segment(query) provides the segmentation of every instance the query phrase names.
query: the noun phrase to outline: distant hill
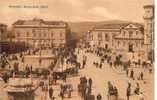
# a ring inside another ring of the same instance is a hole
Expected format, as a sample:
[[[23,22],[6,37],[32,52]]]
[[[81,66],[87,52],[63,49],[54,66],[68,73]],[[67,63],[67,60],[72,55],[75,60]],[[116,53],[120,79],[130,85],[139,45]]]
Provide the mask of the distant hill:
[[[108,21],[94,22],[68,22],[68,23],[71,28],[72,33],[73,31],[73,36],[77,36],[75,37],[80,38],[84,36],[85,34],[86,32],[87,34],[88,30],[92,29],[94,26],[99,25],[111,23],[118,23],[116,24],[121,23],[128,23],[129,21],[114,20],[110,20]]]

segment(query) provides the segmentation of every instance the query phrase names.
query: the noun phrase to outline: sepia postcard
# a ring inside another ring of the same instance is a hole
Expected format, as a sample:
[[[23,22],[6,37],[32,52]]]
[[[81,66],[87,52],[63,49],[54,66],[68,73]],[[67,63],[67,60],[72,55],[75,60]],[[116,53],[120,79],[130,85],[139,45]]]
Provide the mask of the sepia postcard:
[[[155,100],[154,88],[155,60],[154,38],[155,34],[154,29],[155,17],[155,5],[153,0],[1,0],[0,5],[0,100]]]

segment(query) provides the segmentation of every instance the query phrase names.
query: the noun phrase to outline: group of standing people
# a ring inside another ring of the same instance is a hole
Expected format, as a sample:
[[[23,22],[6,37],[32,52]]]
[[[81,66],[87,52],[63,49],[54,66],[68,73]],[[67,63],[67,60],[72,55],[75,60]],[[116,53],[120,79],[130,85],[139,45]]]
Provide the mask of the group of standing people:
[[[133,95],[138,95],[139,96],[139,100],[144,100],[144,96],[142,92],[141,93],[139,83],[136,83],[136,86],[134,90],[133,91],[131,83],[128,83],[128,86],[126,91],[128,92],[126,92],[127,100],[130,100],[130,96]]]
[[[81,97],[85,100],[95,100],[93,99],[92,90],[92,79],[91,78],[87,79],[84,75],[84,77],[80,77],[80,83],[78,85],[78,92]]]
[[[116,86],[113,86],[113,85],[109,80],[108,85],[108,95],[107,96],[109,100],[112,98],[114,98],[114,100],[118,100],[118,90]]]
[[[129,70],[130,69],[126,69],[126,76],[134,80],[135,80],[135,74],[133,69]],[[139,80],[143,80],[144,78],[144,74],[141,70],[139,73],[139,76],[136,78]]]

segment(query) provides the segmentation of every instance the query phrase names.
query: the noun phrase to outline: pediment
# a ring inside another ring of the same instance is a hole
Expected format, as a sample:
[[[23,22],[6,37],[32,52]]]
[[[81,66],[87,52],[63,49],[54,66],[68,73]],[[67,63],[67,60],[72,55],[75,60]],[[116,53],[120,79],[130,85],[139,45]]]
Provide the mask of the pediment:
[[[130,24],[125,27],[126,28],[140,28],[136,25],[134,24]]]

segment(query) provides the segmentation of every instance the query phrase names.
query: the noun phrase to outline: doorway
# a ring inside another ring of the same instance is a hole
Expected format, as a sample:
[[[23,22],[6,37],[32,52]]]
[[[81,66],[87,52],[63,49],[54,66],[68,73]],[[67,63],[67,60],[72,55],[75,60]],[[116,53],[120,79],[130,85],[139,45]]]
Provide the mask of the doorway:
[[[133,48],[133,44],[129,44],[128,51],[129,52],[133,52],[134,51]]]

